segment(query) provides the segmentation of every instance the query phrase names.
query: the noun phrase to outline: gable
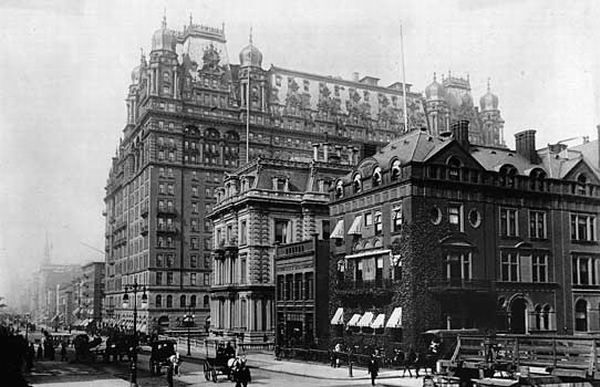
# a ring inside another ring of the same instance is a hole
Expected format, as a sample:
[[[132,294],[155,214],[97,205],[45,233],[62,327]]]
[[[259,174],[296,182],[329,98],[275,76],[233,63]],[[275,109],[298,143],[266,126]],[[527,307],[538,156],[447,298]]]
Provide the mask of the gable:
[[[484,169],[480,163],[469,153],[455,141],[452,141],[444,146],[435,150],[425,158],[425,163],[438,164],[446,164],[448,159],[453,156],[460,160],[462,166],[473,169],[482,170]]]
[[[564,171],[562,179],[576,181],[578,176],[582,173],[588,177],[588,183],[595,184],[600,184],[600,177],[596,171],[590,166],[586,160],[582,158],[582,159],[571,167],[569,171]]]

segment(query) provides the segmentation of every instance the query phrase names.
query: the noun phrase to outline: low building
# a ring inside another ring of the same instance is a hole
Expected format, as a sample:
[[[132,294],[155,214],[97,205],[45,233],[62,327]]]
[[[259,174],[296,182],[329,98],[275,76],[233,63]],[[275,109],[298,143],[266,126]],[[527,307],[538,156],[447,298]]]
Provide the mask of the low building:
[[[328,308],[329,304],[328,290],[329,284],[329,240],[319,238],[319,234],[314,234],[312,238],[307,240],[278,246],[275,255],[276,296],[276,310],[277,344],[283,346],[312,346],[325,342],[329,332]]]
[[[296,161],[276,159],[257,159],[229,174],[225,178],[223,187],[217,189],[217,202],[212,213],[208,217],[213,223],[214,232],[213,273],[211,289],[211,330],[213,334],[235,337],[245,342],[272,342],[275,335],[275,276],[274,257],[277,244],[285,244],[310,240],[315,232],[322,239],[327,239],[330,232],[328,208],[329,186],[334,179],[347,173],[350,169],[349,165],[343,162],[338,147],[336,153],[329,155],[330,145],[324,144],[323,155],[320,159],[319,145],[315,145],[314,160]]]
[[[335,183],[330,206],[333,231],[331,270],[330,315],[334,338],[348,340],[361,345],[420,345],[421,332],[436,328],[475,328],[515,333],[564,334],[582,333],[600,329],[596,305],[600,304],[600,258],[598,242],[598,218],[600,214],[600,167],[598,163],[598,141],[570,149],[560,143],[541,150],[535,149],[535,130],[516,133],[516,150],[469,144],[468,122],[462,121],[452,126],[453,132],[436,136],[423,132],[410,133],[395,140],[379,152],[362,160],[352,172]]]

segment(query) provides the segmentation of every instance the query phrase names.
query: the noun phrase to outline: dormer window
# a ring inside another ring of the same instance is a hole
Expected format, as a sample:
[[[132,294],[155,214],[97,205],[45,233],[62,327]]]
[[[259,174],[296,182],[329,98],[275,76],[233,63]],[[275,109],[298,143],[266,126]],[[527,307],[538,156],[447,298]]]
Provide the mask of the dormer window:
[[[500,180],[502,185],[505,185],[510,187],[514,187],[515,180],[515,176],[517,173],[517,171],[515,167],[509,164],[508,164],[501,167],[499,172],[500,174]]]
[[[287,178],[283,177],[277,177],[273,178],[273,189],[277,191],[287,191],[288,189]]]
[[[361,174],[356,174],[353,180],[353,188],[355,193],[357,193],[361,191],[362,189],[362,179],[360,175]]]
[[[397,159],[393,161],[391,169],[391,179],[393,180],[397,180],[400,176],[401,167],[400,160]]]
[[[460,160],[453,156],[448,159],[447,163],[448,167],[448,178],[451,180],[459,180],[459,170],[461,166],[461,164]]]
[[[547,176],[545,171],[539,168],[537,168],[530,172],[530,188],[533,190],[537,190],[535,189],[542,191],[544,190],[544,180],[545,180]]]
[[[343,197],[344,192],[343,183],[341,180],[336,183],[335,192],[336,197],[339,198]]]
[[[582,173],[580,173],[577,177],[577,193],[581,195],[585,195],[587,190],[586,188],[587,182],[588,184],[588,179],[586,175]]]
[[[382,176],[381,169],[380,167],[376,167],[373,173],[372,180],[372,184],[374,187],[379,186],[382,182]]]

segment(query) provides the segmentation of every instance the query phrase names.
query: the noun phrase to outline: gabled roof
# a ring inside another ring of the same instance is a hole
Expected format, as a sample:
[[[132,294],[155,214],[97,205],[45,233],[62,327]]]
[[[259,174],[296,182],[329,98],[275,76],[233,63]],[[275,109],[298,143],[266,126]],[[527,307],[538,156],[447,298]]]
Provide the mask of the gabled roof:
[[[510,164],[516,168],[519,174],[523,175],[527,175],[530,170],[536,167],[539,167],[546,170],[542,165],[532,163],[526,158],[516,152],[516,151],[502,148],[479,146],[471,146],[471,154],[486,170],[497,171],[504,165]]]

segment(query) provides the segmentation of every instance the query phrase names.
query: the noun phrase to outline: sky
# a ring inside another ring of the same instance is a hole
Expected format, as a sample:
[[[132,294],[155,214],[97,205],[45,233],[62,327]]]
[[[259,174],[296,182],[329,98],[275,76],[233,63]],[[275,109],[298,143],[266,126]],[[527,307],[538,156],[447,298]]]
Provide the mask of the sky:
[[[513,134],[524,129],[536,129],[538,146],[576,136],[597,137],[596,126],[600,121],[599,97],[600,83],[600,55],[593,43],[600,41],[599,6],[594,0],[565,2],[546,0],[475,1],[471,0],[417,1],[380,0],[374,1],[180,0],[116,1],[66,0],[3,0],[0,6],[0,238],[0,296],[12,296],[42,259],[47,234],[52,246],[53,263],[82,263],[103,258],[104,235],[103,198],[108,169],[126,119],[125,99],[132,69],[139,63],[140,47],[149,52],[152,33],[158,28],[165,9],[169,28],[181,29],[192,13],[194,22],[212,26],[225,25],[229,62],[238,63],[238,53],[246,43],[252,25],[254,44],[264,53],[263,67],[276,66],[350,79],[353,72],[379,77],[384,85],[401,79],[400,24],[403,28],[407,82],[421,92],[432,80],[434,72],[469,77],[475,102],[486,92],[486,83],[489,76],[492,90],[499,98],[508,146],[514,145]]]

